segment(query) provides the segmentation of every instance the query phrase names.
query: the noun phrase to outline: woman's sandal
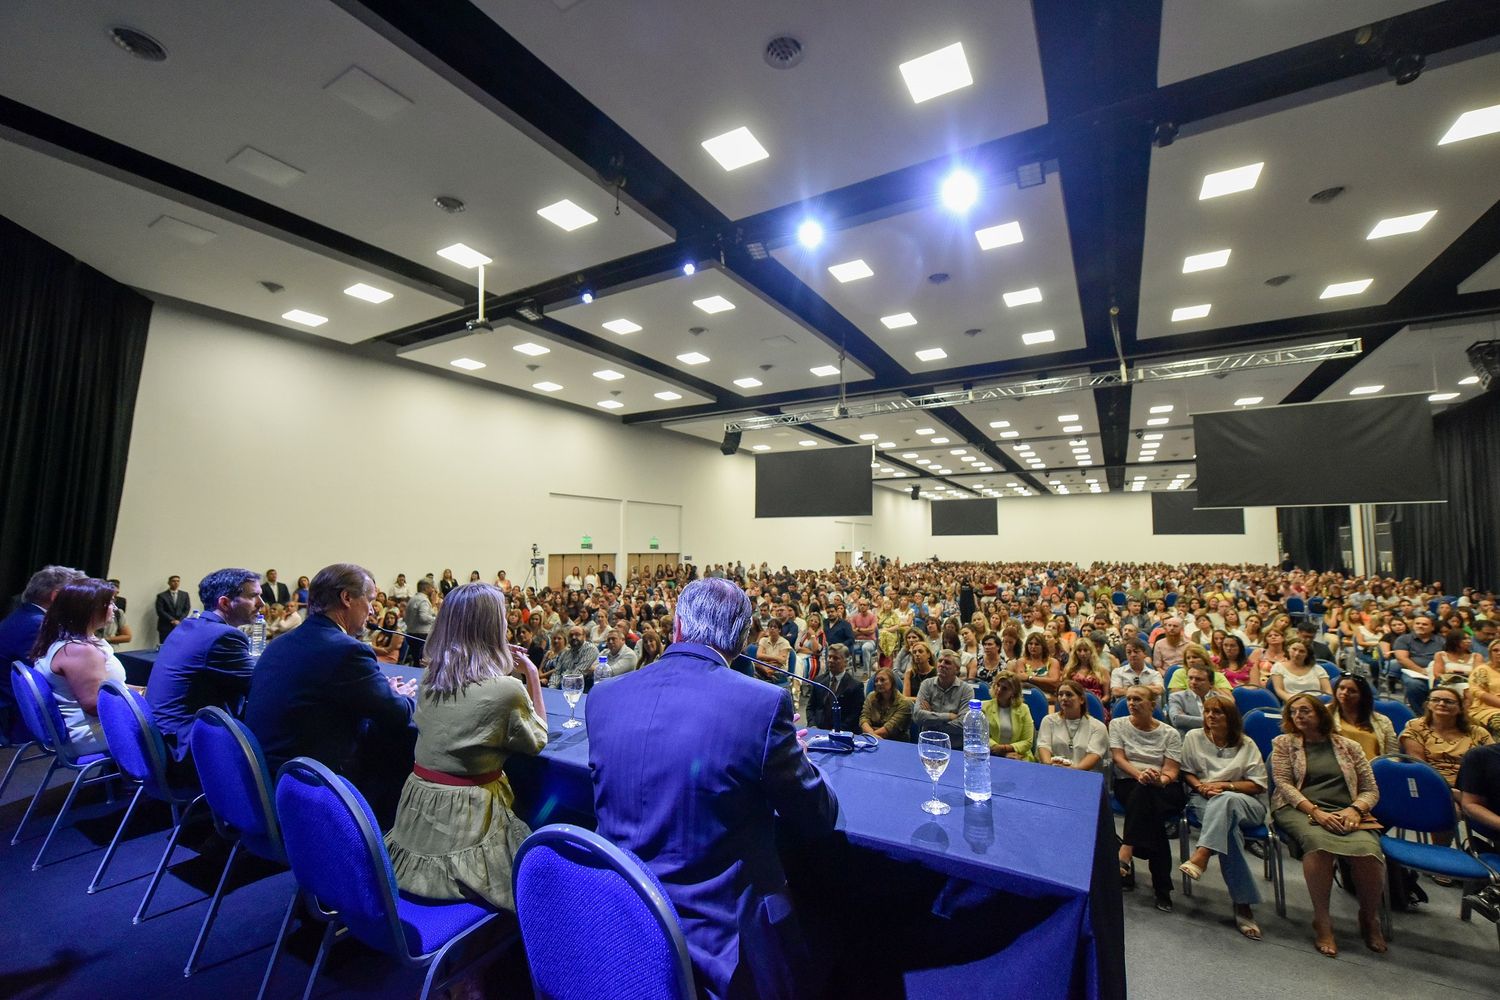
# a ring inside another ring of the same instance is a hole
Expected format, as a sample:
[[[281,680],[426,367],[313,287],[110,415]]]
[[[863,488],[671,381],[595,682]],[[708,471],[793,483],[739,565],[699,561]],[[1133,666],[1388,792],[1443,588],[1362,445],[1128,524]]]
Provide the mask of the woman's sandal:
[[[1252,917],[1236,913],[1234,918],[1237,930],[1247,939],[1258,941],[1262,939],[1261,929]]]
[[[1194,863],[1190,861],[1185,861],[1179,867],[1179,871],[1195,882],[1200,879],[1204,873],[1204,870]]]
[[[1316,924],[1313,924],[1315,949],[1327,957],[1337,957],[1338,950],[1331,926],[1324,932],[1320,932]]]

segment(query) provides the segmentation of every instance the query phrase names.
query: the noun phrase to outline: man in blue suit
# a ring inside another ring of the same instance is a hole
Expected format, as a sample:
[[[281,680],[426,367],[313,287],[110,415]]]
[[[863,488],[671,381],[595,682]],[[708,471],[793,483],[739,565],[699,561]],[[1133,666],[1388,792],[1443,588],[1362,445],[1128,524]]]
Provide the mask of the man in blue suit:
[[[588,736],[599,834],[639,856],[661,880],[681,919],[700,995],[715,1000],[794,997],[807,984],[811,970],[804,936],[798,926],[776,844],[777,820],[808,841],[832,833],[838,816],[838,802],[797,742],[790,699],[782,688],[752,679],[728,667],[744,647],[751,615],[750,601],[739,587],[726,579],[705,579],[688,584],[677,601],[673,645],[652,665],[595,688],[589,703]]]
[[[146,696],[154,719],[170,752],[178,763],[186,760],[189,753],[189,736],[197,710],[211,705],[236,714],[250,688],[253,666],[248,638],[239,627],[250,624],[262,607],[259,575],[246,569],[228,568],[212,572],[200,582],[198,590],[204,613],[185,620],[170,633],[160,649],[149,679]]]
[[[31,664],[31,652],[47,611],[58,591],[69,583],[86,578],[86,574],[68,567],[49,565],[33,574],[23,592],[20,606],[0,622],[0,672],[4,673],[0,686],[0,733],[15,742],[25,742],[31,738],[16,708],[11,681],[13,663],[19,661]]]
[[[413,764],[416,731],[412,723],[415,684],[408,687],[382,674],[372,648],[356,637],[363,629],[378,589],[370,572],[355,564],[334,564],[319,571],[309,586],[309,617],[301,626],[270,643],[257,664],[244,722],[258,739],[273,773],[294,756],[308,756],[347,776],[366,797],[384,829],[393,818],[400,789]]]

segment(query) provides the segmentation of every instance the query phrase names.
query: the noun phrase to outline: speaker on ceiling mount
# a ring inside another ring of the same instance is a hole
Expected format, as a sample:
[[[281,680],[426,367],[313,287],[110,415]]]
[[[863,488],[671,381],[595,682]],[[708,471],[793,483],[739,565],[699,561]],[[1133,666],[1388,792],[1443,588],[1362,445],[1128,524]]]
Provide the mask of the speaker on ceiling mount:
[[[721,453],[727,456],[736,454],[739,449],[742,436],[742,432],[738,431],[730,431],[726,429],[723,440],[720,446]]]
[[[919,499],[920,486],[915,484],[910,487],[910,497],[913,501]]]

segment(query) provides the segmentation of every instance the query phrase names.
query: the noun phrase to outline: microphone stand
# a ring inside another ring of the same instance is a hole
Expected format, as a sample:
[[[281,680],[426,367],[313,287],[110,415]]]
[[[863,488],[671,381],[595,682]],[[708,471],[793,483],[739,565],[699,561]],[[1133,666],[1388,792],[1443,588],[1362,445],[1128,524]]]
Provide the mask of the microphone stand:
[[[842,732],[841,704],[838,697],[832,688],[821,682],[801,677],[794,672],[773,664],[751,657],[744,653],[738,654],[751,662],[827,692],[831,700],[834,726],[832,730],[825,736],[814,737],[808,741],[807,749],[846,753],[851,753],[856,749],[853,732]]]

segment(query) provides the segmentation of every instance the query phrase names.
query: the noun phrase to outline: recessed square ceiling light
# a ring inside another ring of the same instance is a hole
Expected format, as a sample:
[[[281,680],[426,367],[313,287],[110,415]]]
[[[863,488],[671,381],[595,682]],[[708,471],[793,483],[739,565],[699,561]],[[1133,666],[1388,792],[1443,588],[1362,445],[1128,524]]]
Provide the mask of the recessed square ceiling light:
[[[456,243],[437,251],[438,255],[462,266],[471,268],[492,263],[492,259],[462,243]]]
[[[625,376],[617,371],[609,369],[603,369],[593,373],[594,377],[606,381],[614,381],[623,379]]]
[[[283,319],[310,327],[318,327],[328,322],[328,318],[300,309],[293,309],[281,315]]]
[[[1081,433],[1084,427],[1080,424],[1073,424],[1071,425],[1065,425],[1063,429],[1064,433]]]
[[[1261,396],[1248,396],[1236,399],[1233,405],[1238,406],[1251,406],[1260,404],[1265,398]]]
[[[811,447],[816,446],[818,442],[812,439],[803,439],[798,441],[799,446],[806,447]]]
[[[941,445],[950,443],[950,439],[946,437],[934,437],[929,440],[932,445]]]
[[[1367,385],[1355,387],[1349,391],[1349,395],[1368,395],[1377,393],[1385,389],[1384,385],[1378,384],[1373,385]]]
[[[702,299],[694,300],[692,304],[706,313],[713,314],[734,309],[735,305],[721,296],[715,295]]]
[[[1457,384],[1464,386],[1478,384],[1480,380],[1478,376],[1472,375],[1459,380]]]
[[[1170,422],[1170,418],[1164,417],[1157,417],[1146,420],[1147,426],[1162,426],[1166,425]]]
[[[946,352],[941,348],[930,348],[916,351],[915,356],[920,360],[924,362],[929,362],[943,359],[947,357]]]
[[[568,199],[564,199],[538,210],[537,214],[566,231],[570,232],[597,221],[597,217],[582,208]]]
[[[753,388],[763,386],[761,380],[751,377],[746,377],[733,380],[735,385],[742,388]]]
[[[752,445],[752,450],[759,452],[766,451],[770,450],[770,446],[763,444]]]
[[[727,171],[732,171],[749,164],[768,158],[769,154],[747,127],[740,127],[702,142],[703,148]]]
[[[560,390],[565,387],[557,383],[549,381],[542,381],[537,383],[533,383],[532,388],[546,392],[555,392]]]
[[[863,259],[856,259],[831,266],[827,269],[841,284],[872,276],[874,272]]]
[[[831,365],[820,365],[808,370],[813,374],[820,377],[830,377],[838,374],[839,370],[837,366]]]
[[[1160,404],[1149,407],[1149,412],[1153,414],[1171,413],[1174,409],[1174,404]]]
[[[1326,299],[1354,295],[1364,292],[1372,283],[1373,279],[1368,278],[1344,282],[1334,283],[1327,286],[1320,295],[1319,299]]]
[[[1225,249],[1205,253],[1187,256],[1184,260],[1182,273],[1186,274],[1206,270],[1225,267],[1231,254],[1231,249]]]
[[[1012,439],[1019,436],[1019,432],[1014,430],[1008,430],[1002,432],[999,436],[1003,439]]]
[[[1500,105],[1468,111],[1462,114],[1439,141],[1438,145],[1444,145],[1490,134],[1500,131]]]
[[[676,401],[682,398],[682,394],[669,390],[666,390],[654,393],[655,398],[665,401]]]
[[[1002,421],[991,421],[988,426],[993,429],[1001,429],[1010,427],[1010,423],[1007,421],[1000,420]]]
[[[612,399],[600,400],[596,405],[603,408],[610,409],[614,409],[623,408],[624,404],[618,400]]]
[[[539,356],[550,352],[550,349],[541,345],[530,342],[524,342],[513,346],[513,350],[529,356]]]
[[[915,104],[919,104],[936,97],[972,85],[973,81],[961,43],[956,42],[938,50],[900,64],[899,69]]]
[[[1007,307],[1012,308],[1027,304],[1042,302],[1042,294],[1038,286],[1013,292],[1003,293],[1003,299]]]
[[[1018,221],[1013,221],[977,230],[974,234],[982,251],[1022,243],[1024,238]]]
[[[1171,322],[1177,322],[1202,318],[1209,315],[1211,308],[1211,304],[1201,304],[1185,307],[1181,307],[1174,309],[1171,315]]]
[[[881,322],[889,329],[898,329],[911,326],[916,325],[917,321],[911,312],[905,312],[888,316],[882,317]]]
[[[625,335],[637,332],[643,329],[641,326],[625,318],[621,318],[602,323],[604,329],[620,335]]]
[[[915,430],[916,435],[925,436],[936,434],[935,429],[931,428],[919,428]]]
[[[1459,397],[1462,394],[1455,392],[1432,393],[1427,397],[1429,402],[1445,402]]]
[[[481,369],[486,367],[485,363],[465,357],[461,357],[450,362],[450,365],[467,371],[472,371]]]
[[[677,360],[685,364],[692,365],[697,365],[707,363],[711,358],[699,352],[688,352],[683,354],[677,355]]]
[[[344,294],[377,304],[385,302],[393,298],[393,293],[362,283],[357,283],[345,289]]]
[[[1204,200],[1253,189],[1264,166],[1263,161],[1209,174],[1203,178],[1199,199]]]
[[[1372,240],[1420,231],[1435,215],[1436,209],[1409,215],[1380,220],[1367,236],[1367,240]]]
[[[1025,333],[1022,334],[1023,345],[1032,346],[1045,343],[1050,343],[1055,341],[1055,332],[1051,329]]]

